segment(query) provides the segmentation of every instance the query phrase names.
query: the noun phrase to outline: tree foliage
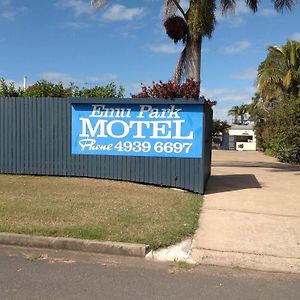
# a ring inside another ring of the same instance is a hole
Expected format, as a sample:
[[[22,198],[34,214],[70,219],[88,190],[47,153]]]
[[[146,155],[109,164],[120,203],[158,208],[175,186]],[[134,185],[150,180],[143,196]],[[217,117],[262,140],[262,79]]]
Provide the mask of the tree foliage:
[[[233,124],[236,124],[243,125],[248,123],[248,117],[250,105],[246,104],[242,104],[239,106],[233,106],[228,112],[228,114],[229,116],[233,116]]]
[[[255,129],[257,140],[257,145],[261,150],[269,152],[283,162],[294,163],[300,163],[300,42],[292,41],[288,41],[285,45],[278,47],[273,46],[268,49],[268,54],[265,60],[259,65],[257,78],[258,86],[258,92],[252,100],[252,103],[249,109],[252,118],[255,124]]]
[[[168,36],[176,43],[180,40],[183,40],[184,48],[180,55],[179,59],[176,65],[173,77],[173,81],[180,83],[187,79],[192,79],[198,82],[199,86],[201,79],[200,74],[202,38],[206,37],[210,38],[214,31],[216,24],[216,14],[219,9],[223,14],[229,11],[234,11],[236,7],[236,0],[189,0],[185,1],[177,0],[164,0],[164,25]],[[282,11],[285,9],[291,10],[297,2],[294,0],[271,0],[275,10]],[[262,1],[258,0],[244,0],[247,7],[255,13]],[[109,1],[107,0],[101,2],[92,0],[91,4],[97,11]],[[184,9],[183,3],[188,2],[187,9]]]
[[[234,11],[236,7],[236,0],[188,0],[189,5],[185,12],[180,0],[165,0],[165,24],[168,19],[172,18],[179,13],[182,18],[182,21],[186,23],[187,30],[183,31],[186,33],[181,37],[185,46],[180,56],[174,72],[174,81],[179,82],[185,78],[195,79],[200,82],[201,46],[203,37],[207,37],[210,38],[214,31],[216,23],[216,13],[218,8],[223,14],[229,11]],[[291,10],[295,4],[295,0],[272,0],[275,10],[282,11],[285,9]],[[255,13],[258,9],[261,1],[257,0],[244,0],[245,4]],[[167,34],[176,42],[179,41],[175,32],[173,36],[171,36],[167,33],[173,30],[169,26],[165,26]],[[182,31],[182,27],[177,26],[178,31]]]
[[[22,92],[23,91],[19,88],[16,88],[13,82],[8,83],[3,79],[1,79],[0,82],[0,96],[3,97],[16,97],[21,96]]]
[[[105,86],[97,86],[90,88],[82,88],[72,83],[68,86],[64,86],[63,83],[53,83],[45,80],[41,80],[31,85],[25,90],[15,87],[14,83],[7,83],[4,79],[0,79],[0,96],[11,97],[50,97],[61,98],[70,97],[93,98],[120,98],[124,96],[124,86],[117,87],[115,83],[110,83]]]
[[[166,99],[179,98],[198,98],[200,90],[199,89],[199,82],[189,79],[187,79],[185,83],[181,84],[177,83],[173,81],[168,81],[166,84],[161,81],[157,83],[153,82],[152,86],[146,86],[142,84],[141,88],[142,90],[141,92],[135,95],[132,95],[133,98],[162,98]]]
[[[70,97],[72,96],[72,92],[71,88],[65,88],[62,83],[53,83],[43,80],[41,80],[30,86],[23,92],[23,96],[26,97]]]
[[[268,147],[273,154],[281,161],[289,163],[300,163],[300,97],[290,99],[286,102],[280,102],[272,112],[271,116],[270,114],[269,126],[272,133],[268,138]]]
[[[212,135],[215,136],[224,135],[228,130],[231,126],[229,125],[227,121],[224,121],[216,119],[217,120],[213,120],[213,126]]]
[[[300,90],[299,81],[300,83],[300,43],[295,41],[289,40],[286,45],[280,46],[281,47],[275,46],[269,47],[268,52],[269,52],[267,57],[260,65],[258,69],[258,76],[257,80],[259,92],[264,99],[269,101],[278,100],[291,96],[298,97]]]

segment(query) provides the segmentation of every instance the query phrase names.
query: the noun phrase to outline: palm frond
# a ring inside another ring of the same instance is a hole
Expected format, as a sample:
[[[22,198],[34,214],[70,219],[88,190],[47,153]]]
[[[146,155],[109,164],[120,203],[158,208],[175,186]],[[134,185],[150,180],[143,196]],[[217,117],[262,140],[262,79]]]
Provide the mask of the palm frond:
[[[234,11],[236,6],[236,1],[234,0],[221,0],[220,2],[222,14],[223,14],[228,11]]]
[[[290,69],[286,75],[283,79],[283,84],[285,88],[289,89],[291,86],[293,82],[294,76],[294,75],[291,69]]]
[[[283,11],[281,10],[286,9],[290,10],[294,7],[295,3],[295,1],[293,0],[272,0],[273,3],[274,1],[274,8],[278,11]]]
[[[91,3],[90,4],[93,9],[98,10],[102,8],[103,6],[107,4],[108,0],[91,0]]]
[[[181,53],[181,54],[176,66],[173,78],[173,81],[176,83],[180,83],[186,76],[186,70],[187,52],[187,45],[186,45]]]
[[[164,14],[165,18],[166,19],[171,16],[175,15],[178,9],[176,5],[173,0],[165,0],[164,10]],[[180,0],[177,2],[180,3]]]
[[[246,3],[249,8],[254,12],[256,12],[258,8],[258,4],[259,0],[246,0]]]

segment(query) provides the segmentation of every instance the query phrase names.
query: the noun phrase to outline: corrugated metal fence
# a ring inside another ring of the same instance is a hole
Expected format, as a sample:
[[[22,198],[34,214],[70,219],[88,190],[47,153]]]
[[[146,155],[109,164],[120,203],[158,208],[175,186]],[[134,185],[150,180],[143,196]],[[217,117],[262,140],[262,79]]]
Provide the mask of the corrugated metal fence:
[[[211,154],[212,109],[205,103],[204,131],[205,130],[203,145],[204,152],[202,159],[184,158],[140,157],[84,155],[71,155],[71,104],[75,99],[49,98],[0,98],[0,173],[13,174],[53,175],[62,176],[79,176],[132,181],[181,188],[204,194],[206,182],[210,174]],[[171,101],[154,99],[144,99],[137,103],[175,103]],[[101,99],[81,99],[82,102],[101,103]],[[174,102],[187,104],[187,100],[180,99]],[[133,99],[119,99],[115,101],[127,101],[132,103]]]

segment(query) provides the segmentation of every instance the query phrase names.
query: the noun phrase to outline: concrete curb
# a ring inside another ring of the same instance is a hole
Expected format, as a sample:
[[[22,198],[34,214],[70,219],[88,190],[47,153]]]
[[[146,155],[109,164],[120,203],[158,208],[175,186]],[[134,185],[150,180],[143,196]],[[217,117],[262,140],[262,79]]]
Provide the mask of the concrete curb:
[[[73,250],[78,251],[98,253],[120,255],[139,257],[145,257],[150,250],[148,245],[140,244],[136,244],[116,242],[101,242],[94,240],[86,240],[70,238],[53,237],[33,236],[21,234],[0,233],[0,244],[9,245],[29,247],[44,248],[66,250]]]

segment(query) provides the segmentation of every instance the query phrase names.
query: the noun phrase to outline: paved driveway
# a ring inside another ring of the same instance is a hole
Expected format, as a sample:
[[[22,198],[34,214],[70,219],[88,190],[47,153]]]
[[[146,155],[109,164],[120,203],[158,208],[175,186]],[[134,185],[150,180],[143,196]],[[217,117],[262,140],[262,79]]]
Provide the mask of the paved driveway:
[[[213,151],[213,157],[212,176],[208,185],[203,210],[199,223],[199,227],[192,245],[192,259],[197,262],[212,264],[251,268],[264,270],[300,273],[300,166],[292,166],[279,163],[274,159],[257,152]]]

